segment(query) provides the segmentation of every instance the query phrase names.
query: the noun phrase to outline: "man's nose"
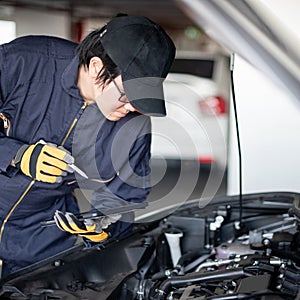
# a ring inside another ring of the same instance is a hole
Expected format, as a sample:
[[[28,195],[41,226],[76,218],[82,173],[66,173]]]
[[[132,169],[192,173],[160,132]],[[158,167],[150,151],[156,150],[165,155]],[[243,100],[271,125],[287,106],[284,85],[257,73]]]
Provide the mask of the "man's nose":
[[[125,109],[132,112],[137,111],[131,104],[130,102],[129,102],[125,104],[124,107]]]

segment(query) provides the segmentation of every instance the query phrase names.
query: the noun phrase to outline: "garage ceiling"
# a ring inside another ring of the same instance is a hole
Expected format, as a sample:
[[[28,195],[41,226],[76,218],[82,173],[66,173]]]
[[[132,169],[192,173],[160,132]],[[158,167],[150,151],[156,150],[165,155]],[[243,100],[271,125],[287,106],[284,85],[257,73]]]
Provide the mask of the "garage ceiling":
[[[70,15],[76,19],[85,18],[108,18],[120,12],[127,13],[132,15],[137,14],[146,16],[166,28],[173,29],[183,29],[194,23],[178,8],[174,0],[60,0],[62,1],[54,0],[0,0],[0,6],[4,5],[41,10],[61,11],[70,13]]]

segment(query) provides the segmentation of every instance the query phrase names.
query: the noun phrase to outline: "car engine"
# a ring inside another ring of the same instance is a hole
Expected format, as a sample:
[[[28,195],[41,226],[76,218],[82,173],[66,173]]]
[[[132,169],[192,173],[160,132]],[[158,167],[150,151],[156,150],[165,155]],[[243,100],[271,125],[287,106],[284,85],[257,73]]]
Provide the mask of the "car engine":
[[[140,268],[137,274],[130,278],[124,283],[129,291],[131,299],[179,299],[183,300],[194,299],[292,299],[299,297],[300,281],[300,247],[299,222],[300,211],[299,200],[295,200],[292,207],[287,210],[283,208],[288,203],[280,203],[261,198],[248,202],[244,208],[241,228],[237,225],[239,207],[235,204],[215,205],[202,209],[180,210],[174,214],[162,220],[153,233],[149,233],[148,239],[152,238],[155,245],[144,266]]]

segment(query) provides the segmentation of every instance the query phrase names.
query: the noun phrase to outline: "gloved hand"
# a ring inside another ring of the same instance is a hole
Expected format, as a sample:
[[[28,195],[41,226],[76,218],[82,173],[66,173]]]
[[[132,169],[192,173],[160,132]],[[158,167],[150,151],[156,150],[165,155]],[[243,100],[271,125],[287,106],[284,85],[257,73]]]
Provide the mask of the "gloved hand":
[[[72,173],[73,169],[67,165],[74,163],[74,158],[67,150],[62,147],[57,147],[55,144],[47,143],[43,141],[40,141],[36,143],[31,145],[23,145],[18,151],[16,155],[14,160],[16,167],[20,168],[22,172],[26,175],[31,177],[39,181],[51,183],[58,183],[62,181],[62,176],[66,176],[68,172]]]
[[[94,242],[99,242],[103,241],[108,238],[108,234],[102,230],[114,223],[122,217],[118,214],[110,216],[104,216],[96,220],[88,219],[81,221],[73,214],[68,212],[64,214],[60,211],[56,211],[54,217],[55,222],[60,230],[68,232],[72,234],[77,234]]]

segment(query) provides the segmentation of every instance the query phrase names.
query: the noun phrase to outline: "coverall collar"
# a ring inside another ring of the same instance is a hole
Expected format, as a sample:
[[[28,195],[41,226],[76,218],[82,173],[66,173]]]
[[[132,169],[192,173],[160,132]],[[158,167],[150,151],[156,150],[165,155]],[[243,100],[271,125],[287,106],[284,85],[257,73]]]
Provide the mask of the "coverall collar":
[[[83,99],[80,94],[80,92],[77,86],[78,73],[78,69],[79,61],[77,56],[75,56],[72,60],[70,64],[67,66],[62,75],[61,81],[63,89],[70,95],[78,99],[83,100]]]

